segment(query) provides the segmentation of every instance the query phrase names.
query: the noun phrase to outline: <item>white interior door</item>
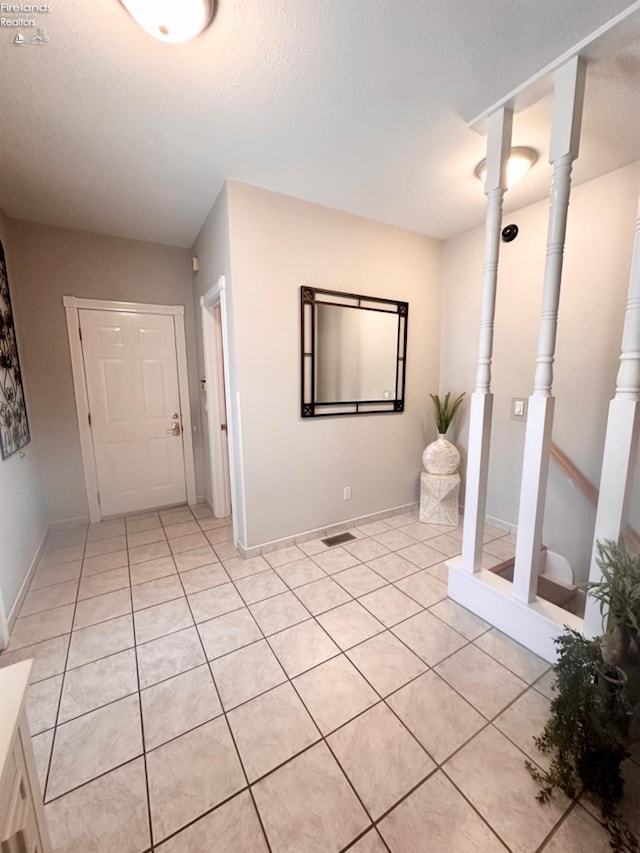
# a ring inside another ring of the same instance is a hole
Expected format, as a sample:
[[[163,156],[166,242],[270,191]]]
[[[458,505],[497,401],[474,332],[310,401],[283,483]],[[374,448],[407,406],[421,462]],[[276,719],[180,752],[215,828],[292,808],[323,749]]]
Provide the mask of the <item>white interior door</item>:
[[[182,434],[174,317],[169,315],[81,309],[79,315],[90,418],[101,511],[103,515],[119,514],[185,502],[186,496],[184,451]]]

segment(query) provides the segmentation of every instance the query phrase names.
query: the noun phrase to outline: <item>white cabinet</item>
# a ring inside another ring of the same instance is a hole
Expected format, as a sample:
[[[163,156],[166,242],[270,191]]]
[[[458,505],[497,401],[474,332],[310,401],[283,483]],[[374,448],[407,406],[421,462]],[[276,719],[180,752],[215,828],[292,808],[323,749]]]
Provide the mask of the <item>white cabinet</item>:
[[[25,661],[0,670],[0,853],[52,853],[45,821],[42,799],[25,708],[25,701],[32,661]]]

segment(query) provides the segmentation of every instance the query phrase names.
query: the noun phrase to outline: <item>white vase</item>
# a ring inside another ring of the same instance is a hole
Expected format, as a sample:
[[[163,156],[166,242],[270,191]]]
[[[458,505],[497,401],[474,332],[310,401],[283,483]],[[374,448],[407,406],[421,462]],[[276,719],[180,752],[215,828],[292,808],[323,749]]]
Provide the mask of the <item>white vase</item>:
[[[428,473],[439,475],[450,475],[457,472],[460,462],[460,455],[458,450],[451,442],[447,440],[444,434],[439,434],[437,439],[426,447],[423,453],[422,459],[424,467]]]

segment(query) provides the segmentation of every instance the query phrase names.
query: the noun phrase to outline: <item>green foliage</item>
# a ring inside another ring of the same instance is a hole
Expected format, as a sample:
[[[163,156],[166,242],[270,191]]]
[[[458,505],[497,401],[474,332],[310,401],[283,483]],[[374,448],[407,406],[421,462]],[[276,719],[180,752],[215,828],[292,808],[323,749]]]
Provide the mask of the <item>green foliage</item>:
[[[602,573],[602,580],[586,584],[587,592],[600,603],[601,612],[608,610],[611,619],[619,626],[632,630],[637,634],[640,630],[640,554],[630,555],[625,548],[622,539],[616,543],[612,539],[597,543],[597,561]]]
[[[597,798],[609,830],[612,848],[618,851],[637,851],[637,841],[619,814],[617,804],[624,791],[620,765],[629,754],[627,747],[631,714],[624,673],[603,660],[601,638],[588,639],[574,630],[566,629],[565,633],[556,639],[559,656],[554,668],[556,695],[551,704],[551,715],[541,735],[534,740],[540,750],[555,755],[547,773],[527,761],[529,772],[541,786],[538,796],[540,802],[547,802],[556,787],[573,799],[582,789]]]
[[[451,401],[451,392],[448,392],[442,401],[438,395],[429,394],[434,406],[436,423],[439,433],[444,435],[447,431],[456,413],[462,402],[465,393],[460,394],[455,400]]]

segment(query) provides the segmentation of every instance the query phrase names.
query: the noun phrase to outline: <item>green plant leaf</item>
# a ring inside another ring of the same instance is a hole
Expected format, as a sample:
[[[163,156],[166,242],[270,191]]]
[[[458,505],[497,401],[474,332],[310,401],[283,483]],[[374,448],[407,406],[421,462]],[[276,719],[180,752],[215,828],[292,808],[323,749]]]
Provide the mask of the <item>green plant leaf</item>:
[[[445,435],[454,417],[460,406],[465,395],[465,392],[459,395],[455,400],[451,401],[451,392],[448,392],[442,400],[439,395],[429,394],[434,406],[436,425],[439,433]]]
[[[614,624],[631,629],[637,633],[640,627],[640,554],[632,555],[627,551],[621,536],[620,541],[606,540],[596,542],[596,561],[601,571],[601,579],[585,584],[586,591],[599,602],[601,613],[609,612],[610,619]]]
[[[547,772],[526,761],[527,768],[540,787],[536,798],[543,804],[549,800],[555,788],[559,788],[573,798],[582,788],[598,799],[609,832],[612,849],[619,851],[637,850],[637,840],[621,816],[618,805],[624,787],[620,767],[628,755],[629,730],[632,712],[627,691],[627,684],[620,676],[619,670],[606,664],[602,652],[602,638],[588,639],[576,631],[565,627],[565,632],[555,640],[559,657],[553,668],[556,678],[554,699],[551,704],[551,714],[541,734],[535,741],[538,748],[554,756]]]

